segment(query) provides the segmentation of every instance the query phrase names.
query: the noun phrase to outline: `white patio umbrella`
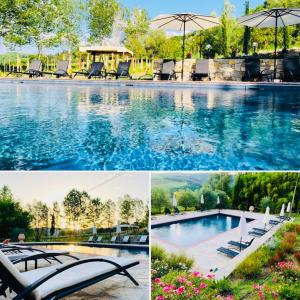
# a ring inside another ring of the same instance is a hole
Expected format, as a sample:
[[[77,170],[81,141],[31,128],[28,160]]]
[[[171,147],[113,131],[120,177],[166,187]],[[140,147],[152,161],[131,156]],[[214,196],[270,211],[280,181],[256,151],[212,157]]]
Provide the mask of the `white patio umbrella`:
[[[239,224],[240,234],[241,235],[240,238],[240,244],[244,239],[245,241],[246,236],[248,236],[248,232],[247,223],[246,219],[245,214],[246,213],[242,212]]]
[[[116,232],[117,234],[121,233],[122,229],[121,231],[121,226],[119,220],[116,227]]]
[[[289,201],[287,207],[286,212],[289,213],[291,212],[291,206]]]
[[[173,207],[177,207],[177,201],[175,193],[174,192],[172,201]]]
[[[92,233],[93,235],[97,235],[97,229],[95,224],[94,224],[92,229]]]
[[[266,209],[263,220],[264,226],[265,228],[266,226],[269,222],[270,218],[269,214],[270,210],[269,205]]]
[[[282,207],[280,212],[280,216],[283,217],[284,216],[285,208],[285,204],[282,204]]]
[[[204,30],[216,26],[220,25],[218,18],[210,16],[205,16],[192,13],[181,13],[177,14],[163,14],[159,15],[151,21],[152,25],[157,28],[174,31],[183,31],[182,48],[182,62],[181,79],[183,80],[184,65],[185,53],[185,47],[186,31],[191,31]]]
[[[220,197],[218,195],[217,200],[217,205],[220,205]]]
[[[300,8],[273,8],[271,9],[263,10],[253,14],[246,15],[240,18],[239,21],[240,24],[245,26],[259,28],[275,28],[274,47],[275,47],[274,64],[274,79],[276,76],[276,59],[278,40],[278,28],[293,25],[300,24]]]
[[[202,193],[200,203],[203,204],[204,204],[204,197]]]

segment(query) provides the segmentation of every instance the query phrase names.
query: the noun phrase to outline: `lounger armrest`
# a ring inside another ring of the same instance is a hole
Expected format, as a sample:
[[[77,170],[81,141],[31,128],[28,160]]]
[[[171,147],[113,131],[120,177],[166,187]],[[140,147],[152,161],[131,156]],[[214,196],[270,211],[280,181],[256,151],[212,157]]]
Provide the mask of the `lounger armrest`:
[[[13,264],[17,264],[23,262],[32,260],[43,259],[59,256],[68,256],[73,258],[77,260],[79,260],[80,259],[76,257],[69,254],[69,252],[54,252],[50,253],[39,253],[34,255],[30,255],[26,257],[13,261]]]
[[[123,267],[117,263],[110,260],[99,258],[93,258],[89,259],[86,259],[77,261],[73,263],[60,267],[53,271],[49,274],[47,274],[31,284],[27,287],[13,299],[18,300],[19,300],[23,299],[41,285],[50,279],[61,273],[74,267],[80,265],[93,262],[105,262],[113,265],[117,267],[120,271],[125,273],[128,274],[127,270]],[[139,262],[135,263],[138,264]]]
[[[21,247],[15,246],[11,246],[8,248],[2,248],[1,251],[4,252],[8,252],[17,250],[22,251],[27,250],[25,251],[30,251],[35,252],[33,251],[46,252],[44,251],[39,249],[28,247]]]

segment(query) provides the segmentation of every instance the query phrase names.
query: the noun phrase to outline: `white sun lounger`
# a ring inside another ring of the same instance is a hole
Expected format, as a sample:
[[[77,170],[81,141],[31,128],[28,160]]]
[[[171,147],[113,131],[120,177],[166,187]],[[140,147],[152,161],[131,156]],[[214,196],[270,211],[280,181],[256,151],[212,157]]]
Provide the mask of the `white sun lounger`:
[[[28,269],[28,262],[30,261],[34,261],[35,263],[35,268],[37,269],[39,260],[45,260],[49,263],[51,264],[51,261],[62,263],[60,259],[57,257],[64,256],[70,257],[76,260],[80,260],[78,258],[72,255],[67,251],[55,250],[45,250],[33,248],[20,247],[22,248],[7,248],[1,249],[0,253],[1,252],[6,255],[13,264],[23,263],[24,261],[25,267],[25,271],[29,270]]]
[[[106,279],[115,275],[122,275],[126,276],[136,285],[138,285],[137,281],[126,270],[139,264],[137,260],[120,257],[106,257],[100,256],[87,259],[83,259],[76,262],[38,269],[21,273],[10,261],[7,256],[0,252],[0,278],[2,281],[2,285],[0,288],[0,293],[4,294],[10,288],[16,295],[13,300],[27,299],[30,300],[42,300],[59,299],[68,295]]]

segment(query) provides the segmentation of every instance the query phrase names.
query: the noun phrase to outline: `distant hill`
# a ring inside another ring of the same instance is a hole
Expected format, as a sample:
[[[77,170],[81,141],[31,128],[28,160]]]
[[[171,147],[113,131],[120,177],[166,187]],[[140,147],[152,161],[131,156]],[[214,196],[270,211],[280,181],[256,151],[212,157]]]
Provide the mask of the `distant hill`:
[[[208,173],[202,174],[203,173],[198,174],[192,173],[160,173],[158,174],[152,173],[151,181],[152,183],[152,188],[154,187],[158,187],[163,188],[171,192],[175,190],[182,189],[190,189],[194,190],[197,189],[203,185],[208,179],[209,175]]]

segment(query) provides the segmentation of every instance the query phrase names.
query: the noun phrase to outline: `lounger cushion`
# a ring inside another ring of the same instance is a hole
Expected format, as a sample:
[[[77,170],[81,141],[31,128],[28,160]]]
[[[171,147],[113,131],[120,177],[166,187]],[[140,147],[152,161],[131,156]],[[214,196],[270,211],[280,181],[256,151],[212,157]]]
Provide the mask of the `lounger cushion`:
[[[10,271],[10,273],[21,285],[25,287],[28,286],[29,283],[25,277],[23,276],[22,275],[17,268],[9,259],[1,250],[0,253],[0,262],[6,269]]]
[[[111,264],[103,262],[92,262],[90,263],[82,264],[65,271],[61,273],[47,281],[39,287],[37,289],[34,293],[36,297],[36,299],[40,299],[60,289],[71,286],[75,284],[95,277],[106,273],[112,271],[117,268]],[[22,276],[25,280],[31,284],[43,276],[53,271],[57,268],[61,267],[63,265],[58,265],[56,266],[42,268],[23,273],[22,272]],[[124,267],[137,262],[137,260],[120,257],[114,257],[98,256],[97,259],[101,258],[111,260],[119,264]]]

